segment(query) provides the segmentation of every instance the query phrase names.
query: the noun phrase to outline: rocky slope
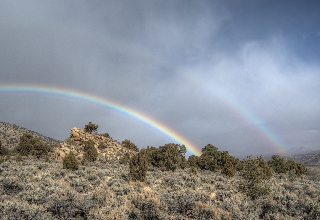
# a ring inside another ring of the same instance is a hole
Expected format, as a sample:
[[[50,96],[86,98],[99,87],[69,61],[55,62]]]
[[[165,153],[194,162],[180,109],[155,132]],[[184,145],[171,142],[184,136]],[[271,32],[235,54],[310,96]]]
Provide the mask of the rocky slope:
[[[54,139],[49,137],[44,136],[36,132],[27,129],[16,125],[3,122],[0,122],[0,140],[2,144],[2,146],[12,149],[17,145],[19,141],[21,136],[26,133],[30,134],[34,137],[38,138],[43,142],[48,145],[56,145],[60,143],[60,141]]]
[[[137,153],[124,147],[120,143],[116,141],[111,138],[103,136],[104,135],[94,133],[92,134],[87,132],[82,129],[74,127],[71,130],[69,138],[59,144],[59,146],[54,149],[54,154],[56,159],[60,160],[71,151],[72,151],[75,156],[80,160],[82,159],[84,151],[83,150],[84,143],[88,141],[93,141],[94,145],[98,152],[98,160],[116,161],[123,157],[127,153],[130,155]]]

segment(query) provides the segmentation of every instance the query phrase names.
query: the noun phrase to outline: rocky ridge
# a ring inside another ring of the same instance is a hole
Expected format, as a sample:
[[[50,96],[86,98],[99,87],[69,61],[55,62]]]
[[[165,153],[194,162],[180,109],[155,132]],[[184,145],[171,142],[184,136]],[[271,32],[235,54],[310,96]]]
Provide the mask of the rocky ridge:
[[[127,152],[130,155],[137,153],[122,146],[119,142],[114,140],[111,138],[95,133],[89,133],[82,129],[74,127],[71,130],[69,138],[59,144],[59,146],[54,149],[54,155],[56,159],[60,160],[66,156],[70,151],[80,160],[81,160],[84,154],[83,148],[86,141],[93,141],[94,145],[98,152],[98,160],[102,161],[106,160],[107,161],[113,161],[118,160],[124,156]]]
[[[48,145],[58,145],[61,141],[56,140],[52,138],[44,136],[36,132],[27,129],[16,125],[3,122],[0,122],[0,140],[2,144],[2,146],[6,147],[9,149],[13,149],[19,142],[21,136],[26,133],[31,134],[33,137],[38,138],[44,143]]]

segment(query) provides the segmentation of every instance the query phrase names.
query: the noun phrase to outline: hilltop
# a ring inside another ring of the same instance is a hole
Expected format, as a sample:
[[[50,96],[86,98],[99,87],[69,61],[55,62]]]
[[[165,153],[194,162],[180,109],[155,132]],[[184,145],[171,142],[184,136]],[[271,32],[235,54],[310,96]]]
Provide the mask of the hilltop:
[[[136,153],[136,152],[124,147],[121,143],[112,139],[111,137],[107,137],[103,135],[94,133],[89,133],[82,129],[75,127],[71,129],[70,136],[56,147],[54,149],[54,155],[56,159],[60,160],[64,157],[71,152],[80,160],[82,160],[84,155],[84,151],[83,149],[85,143],[91,140],[96,149],[98,154],[97,161],[108,161],[112,162],[114,161],[118,161],[127,154],[131,155]]]
[[[0,122],[0,140],[2,141],[2,145],[7,148],[12,149],[18,144],[20,137],[24,134],[30,134],[34,137],[38,138],[44,143],[48,145],[58,145],[61,141],[48,137],[42,135],[34,131],[32,131],[26,128],[18,126],[14,124],[4,123],[6,122]]]

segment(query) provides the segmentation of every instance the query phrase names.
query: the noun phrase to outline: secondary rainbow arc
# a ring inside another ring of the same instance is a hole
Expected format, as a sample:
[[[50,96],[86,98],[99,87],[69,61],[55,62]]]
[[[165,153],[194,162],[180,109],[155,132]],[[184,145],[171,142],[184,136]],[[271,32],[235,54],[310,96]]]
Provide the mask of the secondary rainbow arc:
[[[248,108],[235,99],[231,96],[224,93],[224,92],[217,89],[208,82],[203,79],[196,74],[186,74],[187,71],[181,71],[180,76],[184,79],[191,85],[202,90],[207,95],[211,95],[220,101],[238,115],[247,121],[255,127],[259,133],[261,133],[264,138],[272,145],[272,148],[282,155],[286,155],[289,153],[285,147],[284,141],[279,138],[274,132],[273,130],[264,123],[262,123],[262,120],[258,117]]]
[[[82,100],[95,103],[112,109],[129,116],[134,118],[144,123],[166,136],[179,143],[185,145],[189,153],[197,155],[201,155],[201,151],[192,142],[188,140],[180,134],[162,123],[156,120],[145,114],[143,114],[135,110],[116,103],[103,98],[82,92],[53,87],[30,86],[22,85],[14,85],[6,86],[0,86],[0,92],[18,92],[39,93],[53,95],[58,95]]]

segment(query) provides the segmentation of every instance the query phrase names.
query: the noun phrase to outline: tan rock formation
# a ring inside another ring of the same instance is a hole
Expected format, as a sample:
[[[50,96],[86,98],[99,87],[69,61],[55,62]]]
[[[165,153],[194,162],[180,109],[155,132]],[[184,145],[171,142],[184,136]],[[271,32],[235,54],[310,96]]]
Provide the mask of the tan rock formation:
[[[104,158],[108,161],[113,161],[118,160],[124,156],[127,152],[130,155],[136,154],[137,152],[128,149],[124,147],[118,142],[110,138],[97,134],[91,134],[86,132],[82,129],[75,127],[71,129],[70,137],[64,141],[60,143],[59,147],[56,148],[54,154],[55,158],[59,160],[63,159],[71,150],[80,161],[84,155],[83,148],[85,142],[92,140],[99,154],[98,159]]]

